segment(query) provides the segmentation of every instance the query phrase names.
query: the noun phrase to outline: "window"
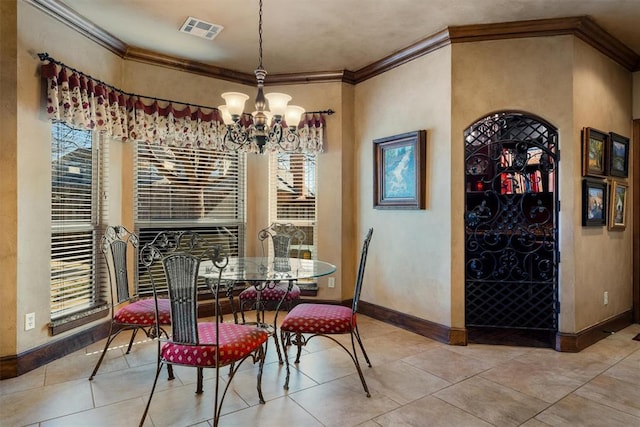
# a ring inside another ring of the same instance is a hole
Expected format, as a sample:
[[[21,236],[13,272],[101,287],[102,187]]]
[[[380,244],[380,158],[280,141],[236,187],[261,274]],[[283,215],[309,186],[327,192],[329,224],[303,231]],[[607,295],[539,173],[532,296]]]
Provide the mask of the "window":
[[[70,328],[69,323],[76,324],[79,319],[93,320],[86,317],[106,309],[107,280],[101,269],[102,264],[98,245],[100,238],[102,218],[102,212],[106,212],[106,200],[98,196],[106,193],[104,184],[107,178],[107,169],[102,160],[105,155],[105,149],[101,149],[101,138],[90,131],[73,129],[62,123],[54,123],[52,128],[51,163],[52,176],[51,193],[51,221],[52,226],[51,249],[51,326],[53,334]]]
[[[300,253],[301,257],[313,259],[317,259],[316,216],[316,154],[302,153],[275,153],[271,155],[270,174],[270,222],[291,223],[302,229],[306,235],[306,239],[303,243]]]
[[[231,256],[244,254],[245,210],[245,187],[244,154],[233,152],[221,152],[198,148],[174,147],[138,142],[136,166],[136,226],[140,239],[140,245],[150,242],[158,232],[169,229],[192,230],[216,244],[223,244]],[[140,295],[150,295],[152,291],[148,278],[143,275],[138,276],[138,291]]]

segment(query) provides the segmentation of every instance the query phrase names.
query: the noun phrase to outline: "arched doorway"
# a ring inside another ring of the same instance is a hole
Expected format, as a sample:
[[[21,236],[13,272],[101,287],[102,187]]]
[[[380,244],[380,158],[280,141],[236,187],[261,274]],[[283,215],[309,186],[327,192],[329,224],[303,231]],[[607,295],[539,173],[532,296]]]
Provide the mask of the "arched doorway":
[[[557,129],[544,120],[527,113],[509,111],[490,114],[472,124],[465,132],[465,164],[466,178],[465,231],[465,321],[470,341],[553,346],[553,338],[558,327],[558,209],[558,169]]]

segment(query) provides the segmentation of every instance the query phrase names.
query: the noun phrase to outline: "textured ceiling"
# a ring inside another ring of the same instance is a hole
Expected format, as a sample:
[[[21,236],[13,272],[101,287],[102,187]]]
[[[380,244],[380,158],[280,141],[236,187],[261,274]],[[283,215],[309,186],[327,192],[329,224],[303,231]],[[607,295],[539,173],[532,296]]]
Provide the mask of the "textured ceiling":
[[[358,70],[450,26],[589,15],[599,25],[640,55],[640,0],[264,0],[263,13],[264,66],[270,74],[348,70]],[[252,73],[258,63],[258,0],[47,0],[54,3],[63,3],[82,17],[129,46],[245,73]],[[202,39],[177,31],[189,15],[225,27],[214,40]]]

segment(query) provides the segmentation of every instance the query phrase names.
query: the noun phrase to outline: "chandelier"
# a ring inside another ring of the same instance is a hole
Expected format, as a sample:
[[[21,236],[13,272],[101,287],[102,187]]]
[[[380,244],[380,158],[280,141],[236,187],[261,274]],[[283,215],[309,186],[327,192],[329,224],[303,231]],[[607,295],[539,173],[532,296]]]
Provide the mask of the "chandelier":
[[[258,28],[259,42],[259,65],[254,72],[257,80],[257,94],[255,100],[255,111],[250,114],[244,112],[245,103],[249,96],[243,93],[235,92],[226,92],[221,95],[227,104],[218,107],[227,128],[225,136],[225,145],[254,152],[264,153],[265,149],[269,150],[296,151],[300,148],[300,136],[296,130],[305,111],[302,107],[288,104],[292,97],[283,93],[272,93],[264,94],[264,83],[267,73],[263,66],[262,59],[263,55],[262,40],[262,0],[259,0],[259,24]]]

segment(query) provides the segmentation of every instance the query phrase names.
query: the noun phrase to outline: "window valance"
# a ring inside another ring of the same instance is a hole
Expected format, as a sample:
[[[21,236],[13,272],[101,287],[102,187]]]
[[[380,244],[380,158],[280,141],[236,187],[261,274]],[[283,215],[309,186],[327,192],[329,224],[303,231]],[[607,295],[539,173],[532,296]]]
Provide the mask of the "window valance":
[[[184,147],[201,147],[221,151],[235,151],[239,149],[226,141],[227,129],[220,112],[217,108],[201,106],[128,93],[54,60],[46,54],[41,54],[41,75],[47,82],[47,114],[49,119],[63,122],[73,127],[100,131],[111,137],[119,138],[123,141],[139,140],[151,143]],[[322,113],[312,112],[304,114],[298,127],[301,142],[298,151],[313,152],[322,152],[323,146],[325,120]],[[252,125],[252,116],[247,114],[240,119],[244,127]],[[258,152],[256,144],[248,144],[240,149],[251,152]]]

